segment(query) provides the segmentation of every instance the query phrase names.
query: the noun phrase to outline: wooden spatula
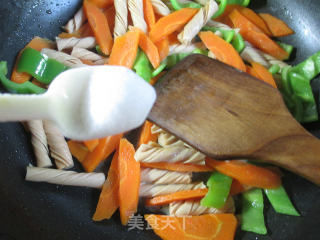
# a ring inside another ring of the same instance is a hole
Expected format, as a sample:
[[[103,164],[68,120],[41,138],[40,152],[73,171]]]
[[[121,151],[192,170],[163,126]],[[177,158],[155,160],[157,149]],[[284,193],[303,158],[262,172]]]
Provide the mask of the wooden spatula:
[[[225,159],[246,158],[259,160],[277,165],[300,175],[319,185],[320,185],[320,141],[307,132],[292,116],[287,109],[278,90],[259,80],[220,62],[201,55],[192,55],[180,62],[171,70],[156,84],[157,100],[148,118],[153,122],[183,140],[208,156],[217,159]]]

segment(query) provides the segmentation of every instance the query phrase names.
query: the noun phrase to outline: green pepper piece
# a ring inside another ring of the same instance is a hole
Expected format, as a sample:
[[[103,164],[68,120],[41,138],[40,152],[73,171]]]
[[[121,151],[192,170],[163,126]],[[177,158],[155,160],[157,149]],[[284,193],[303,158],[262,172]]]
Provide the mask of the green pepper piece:
[[[266,234],[267,230],[265,224],[263,210],[264,207],[262,191],[261,189],[253,189],[248,191],[247,191],[242,194],[242,204],[241,229],[245,231],[253,232],[259,234]]]
[[[274,209],[277,213],[280,213],[295,216],[300,216],[300,215],[295,208],[292,203],[283,186],[278,187],[280,188],[272,189],[264,189],[264,191]]]
[[[297,73],[289,71],[289,81],[292,91],[304,102],[314,102],[314,98],[313,96],[311,87],[308,80],[302,76],[297,74]]]
[[[59,62],[53,59],[48,58],[47,56],[42,54],[38,51],[31,48],[26,48],[21,55],[20,59],[18,63],[17,70],[20,72],[25,72],[31,75],[37,79],[39,81],[45,84],[49,84],[54,78],[62,72],[68,69],[67,68],[67,67]]]
[[[288,54],[289,55],[288,59],[289,58],[294,48],[292,45],[288,44],[278,41],[277,42],[280,46],[281,48],[285,50]]]
[[[150,82],[150,81],[152,77],[152,66],[149,60],[146,55],[143,51],[139,50],[133,68],[138,75],[148,82]]]
[[[3,61],[1,61],[0,64],[0,80],[2,84],[8,92],[12,93],[27,94],[41,94],[47,91],[44,89],[35,85],[28,81],[25,82],[21,84],[16,83],[11,81],[6,77],[7,71],[7,62]]]
[[[208,192],[204,198],[200,202],[202,206],[218,208],[218,209],[223,207],[224,206],[229,194],[232,181],[232,178],[221,173],[217,172],[213,172],[207,182],[208,190]]]
[[[249,5],[250,1],[251,0],[228,0],[227,3],[228,4],[237,4],[245,7]]]
[[[176,0],[170,0],[172,7],[175,10],[179,10],[183,8],[201,8],[201,5],[197,3],[193,2],[184,3],[180,3]]]
[[[275,74],[279,72],[280,70],[280,66],[277,64],[275,64],[271,66],[268,70],[271,74]]]
[[[301,75],[307,79],[309,81],[313,79],[315,77],[320,73],[320,51],[311,56],[307,59],[295,66],[289,71],[294,72]]]
[[[95,50],[96,48],[97,53],[102,56],[107,57],[107,55],[102,52],[100,45],[96,45]]]
[[[231,43],[233,46],[237,51],[237,52],[241,53],[245,47],[245,43],[243,38],[240,33],[237,33],[233,39]]]
[[[224,12],[226,7],[228,3],[228,0],[218,0],[219,4],[219,6],[218,10],[212,17],[213,19],[219,17]]]
[[[162,61],[158,68],[155,69],[152,73],[152,77],[154,77],[161,73],[166,67],[167,66],[167,62],[166,59],[163,61]]]
[[[307,122],[313,122],[318,120],[318,113],[317,108],[315,102],[311,102],[313,103],[303,103],[303,114],[302,118],[300,122],[306,123]]]
[[[192,51],[192,53],[197,54],[201,54],[207,56],[208,56],[208,53],[209,51],[205,49],[196,48],[196,49]]]

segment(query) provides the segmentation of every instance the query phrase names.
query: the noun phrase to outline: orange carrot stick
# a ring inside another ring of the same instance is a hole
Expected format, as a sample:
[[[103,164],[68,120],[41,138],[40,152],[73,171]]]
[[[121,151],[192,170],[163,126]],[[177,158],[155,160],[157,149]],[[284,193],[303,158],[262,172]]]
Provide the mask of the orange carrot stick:
[[[140,175],[140,164],[136,161],[134,157],[135,151],[133,145],[129,141],[125,139],[121,139],[119,147],[119,164],[118,168],[119,176],[119,200],[120,218],[123,225],[127,224],[131,215],[135,213],[137,209],[139,197]]]
[[[47,39],[42,38],[38,37],[35,37],[25,46],[23,50],[19,51],[21,52],[19,53],[14,66],[11,77],[11,81],[18,83],[23,83],[31,79],[32,76],[26,73],[21,73],[17,71],[17,65],[20,59],[21,54],[25,48],[30,47],[28,48],[32,48],[38,51],[40,51],[44,48],[52,48],[54,47],[54,43]]]
[[[139,42],[139,46],[147,56],[151,63],[153,67],[153,68],[157,68],[160,64],[160,58],[157,46],[151,41],[151,40],[143,31],[139,30],[140,32]]]
[[[223,62],[236,68],[243,71],[247,71],[245,65],[238,52],[234,49],[232,45],[210,31],[206,31],[208,32],[200,32],[199,35],[202,41],[211,52],[215,55],[218,60]]]
[[[180,44],[179,39],[178,41],[178,36],[179,32],[175,32],[171,34],[168,36],[169,45]]]
[[[181,8],[183,9],[174,12],[168,15],[161,18],[154,24],[149,33],[149,35],[151,39],[154,43],[159,41],[163,39],[170,34],[177,30],[181,28],[187,23],[190,21],[193,16],[197,13],[198,9],[190,8]]]
[[[186,190],[180,191],[173,193],[170,194],[157,196],[150,199],[147,199],[145,203],[146,206],[159,206],[164,205],[177,201],[182,201],[186,200],[203,198],[207,193],[208,191],[208,189],[204,188],[206,189],[200,189]]]
[[[293,34],[294,32],[285,22],[278,18],[276,18],[276,17],[266,13],[259,13],[260,16],[264,21],[270,30],[272,34],[273,37],[278,37],[287,36]]]
[[[79,162],[83,162],[86,157],[87,156],[89,152],[87,148],[80,142],[72,140],[69,140],[67,143],[70,151],[73,157],[75,157]]]
[[[208,239],[206,240],[229,240],[234,239],[234,237],[237,225],[237,221],[236,217],[232,214],[209,214],[198,216],[189,216],[179,217],[163,215],[148,215],[148,214],[144,216],[146,220],[153,229],[155,233],[163,239],[168,240],[193,240],[197,239],[202,240]]]
[[[105,9],[104,11],[104,15],[106,16],[111,33],[113,33],[113,31],[115,24],[115,8],[113,5],[110,7]]]
[[[131,31],[129,31],[121,37],[117,37],[114,44],[109,60],[109,64],[111,65],[115,65],[124,66],[131,69],[135,61],[138,49],[139,39],[140,35],[139,31],[135,30]]]
[[[112,3],[115,1],[111,0],[89,0],[89,2],[93,3],[95,5],[100,8],[106,8],[114,4]]]
[[[165,59],[168,56],[169,52],[169,41],[167,37],[161,40],[154,44],[158,47],[157,48],[159,53],[160,59],[161,61]]]
[[[250,21],[254,24],[267,35],[270,36],[272,36],[272,34],[264,20],[256,13],[251,9],[243,7],[241,7],[238,9],[240,13],[244,16]]]
[[[90,152],[91,152],[96,148],[99,143],[99,139],[93,139],[91,140],[83,141],[83,144],[87,147]]]
[[[113,43],[113,39],[109,28],[108,22],[106,17],[98,7],[92,3],[87,0],[83,1],[83,7],[88,19],[88,21],[100,47],[102,52],[107,55],[109,55],[111,51]]]
[[[240,160],[220,161],[215,160],[207,158],[206,163],[208,166],[213,168],[220,172],[237,180],[242,184],[256,187],[265,188],[278,188],[281,184],[281,178],[277,174],[270,170],[265,168],[256,166],[252,164],[244,162]]]
[[[150,0],[143,0],[143,5],[144,17],[148,27],[148,31],[150,31],[152,26],[155,24],[156,20],[154,10],[152,4]]]
[[[277,88],[277,86],[273,77],[271,73],[265,67],[260,64],[256,62],[252,62],[251,64],[253,69],[256,73],[258,76],[258,78],[267,83],[271,85],[276,88]]]
[[[221,22],[226,24],[225,22],[228,17],[229,14],[235,9],[239,10],[244,7],[238,4],[227,4],[227,5],[224,11],[219,17],[215,18],[215,21]]]
[[[109,169],[107,178],[102,188],[96,210],[94,214],[92,219],[95,221],[100,221],[104,219],[110,219],[111,217],[118,208],[119,206],[119,196],[118,192],[119,188],[119,176],[118,172],[119,162],[118,155],[119,157],[119,152],[117,151],[114,155]]]
[[[254,69],[250,66],[246,65],[246,72],[252,76],[258,78],[259,80],[259,76]]]
[[[212,171],[212,168],[208,167],[208,166],[192,164],[177,163],[159,162],[141,162],[141,167],[152,168],[154,168],[164,170],[182,172],[208,172]]]
[[[254,187],[242,184],[237,180],[233,179],[230,190],[230,195],[236,195],[244,192],[253,188]]]
[[[229,14],[229,18],[235,28],[239,28],[240,30],[241,35],[248,41],[256,47],[278,59],[283,60],[287,59],[289,55],[286,51],[281,48],[278,44],[271,39],[265,34],[255,25],[245,17],[237,10],[235,9]]]
[[[89,153],[85,159],[82,163],[83,168],[88,172],[90,172],[94,171],[99,164],[109,156],[112,152],[116,150],[119,145],[120,139],[121,139],[123,134],[119,134],[117,135],[110,136],[100,139],[99,138],[99,143],[93,151]]]
[[[138,147],[142,144],[146,144],[150,141],[156,141],[158,137],[158,134],[154,134],[151,132],[151,128],[153,124],[147,120],[146,120],[142,128],[139,139],[137,146]]]

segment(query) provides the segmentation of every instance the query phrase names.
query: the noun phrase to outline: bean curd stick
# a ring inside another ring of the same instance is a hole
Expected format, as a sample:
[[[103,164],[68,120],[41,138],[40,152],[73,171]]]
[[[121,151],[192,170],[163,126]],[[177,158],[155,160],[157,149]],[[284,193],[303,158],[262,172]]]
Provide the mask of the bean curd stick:
[[[68,54],[54,50],[45,48],[46,49],[42,49],[41,52],[42,53],[46,55],[50,58],[54,59],[62,63],[67,66],[72,68],[88,66],[84,64],[83,64],[80,59],[77,58]]]
[[[131,16],[133,23],[134,27],[136,27],[143,31],[145,34],[147,31],[147,25],[144,19],[143,5],[143,1],[141,0],[128,0],[128,5]]]
[[[55,124],[48,120],[44,120],[43,123],[44,129],[46,134],[51,156],[55,161],[55,163],[58,169],[68,169],[73,167],[74,166],[73,159],[66,141],[64,137],[61,133],[59,129],[55,126]]]
[[[142,168],[141,171],[141,182],[147,183],[158,184],[186,184],[191,183],[192,179],[192,174],[190,173],[183,173],[172,171],[163,170],[148,168]]]
[[[56,37],[57,48],[59,52],[65,49],[70,49],[76,47],[80,48],[89,49],[93,48],[97,45],[96,41],[94,37],[76,38],[77,37],[66,38],[62,38]]]
[[[25,179],[28,181],[39,182],[46,182],[54,184],[63,185],[78,186],[96,188],[101,189],[105,179],[105,175],[102,173],[77,173],[79,172],[61,170],[45,168],[31,167],[27,167],[27,171]]]
[[[100,65],[105,64],[107,61],[107,59],[93,52],[83,48],[74,47],[71,53],[71,56],[73,56],[82,60],[87,60],[91,61],[95,64]]]
[[[235,211],[234,201],[232,197],[229,197],[224,206],[220,209],[209,207],[202,206],[199,201],[182,201],[170,203],[168,207],[162,209],[162,213],[163,212],[169,215],[178,216],[196,216],[204,214],[208,214],[227,213],[234,213]]]
[[[68,33],[72,33],[80,29],[80,28],[86,20],[86,17],[83,11],[83,8],[80,8],[77,13],[76,13],[72,19],[70,19],[64,28]]]
[[[52,165],[51,159],[49,157],[49,150],[48,148],[46,135],[44,130],[42,121],[40,120],[32,120],[27,122],[26,121],[26,126],[30,132],[31,134],[31,142],[33,146],[34,152],[36,159],[37,163],[37,167],[51,167]]]
[[[151,0],[152,6],[153,6],[156,13],[162,16],[166,16],[166,15],[170,14],[170,9],[160,0]]]
[[[193,38],[198,34],[202,27],[204,27],[209,20],[218,9],[218,7],[217,3],[213,0],[208,0],[205,5],[205,6],[200,9],[197,13],[188,23],[184,28],[183,30],[178,36],[179,41],[184,44],[190,44]]]
[[[128,27],[128,19],[127,21],[128,15],[127,0],[114,0],[114,4],[116,13],[115,19],[114,38],[124,35],[127,31]]]

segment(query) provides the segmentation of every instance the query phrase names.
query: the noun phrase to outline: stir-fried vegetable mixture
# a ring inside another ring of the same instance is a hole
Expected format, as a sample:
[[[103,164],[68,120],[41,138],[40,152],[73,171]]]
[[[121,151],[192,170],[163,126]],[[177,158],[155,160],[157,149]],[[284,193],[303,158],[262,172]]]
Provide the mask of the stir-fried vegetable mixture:
[[[5,61],[0,62],[0,80],[2,85],[8,92],[26,94],[43,94],[52,80],[60,73],[70,68],[107,64],[124,66],[131,69],[151,84],[155,84],[157,80],[178,62],[190,54],[202,54],[223,62],[249,74],[279,89],[288,108],[297,120],[303,123],[316,121],[318,117],[316,102],[309,82],[320,73],[320,52],[316,53],[296,66],[292,66],[285,62],[290,56],[294,47],[273,38],[294,34],[293,30],[280,19],[267,13],[257,13],[248,8],[249,0],[87,0],[83,0],[83,6],[65,26],[54,42],[36,37],[21,51],[16,61],[10,80],[6,77],[8,70]],[[99,200],[92,220],[97,221],[111,218],[119,208],[121,223],[130,227],[134,220],[139,200],[143,201],[151,213],[144,216],[150,228],[163,239],[233,239],[238,222],[242,230],[263,234],[267,233],[264,216],[264,193],[277,213],[299,216],[281,183],[281,173],[280,169],[257,166],[244,160],[217,161],[209,158],[147,120],[142,127],[137,146],[133,146],[122,134],[81,142],[72,140],[66,141],[57,128],[46,121],[37,120],[26,123],[26,127],[31,133],[31,139],[37,161],[37,167],[27,167],[27,180],[98,188],[102,188]],[[80,162],[87,173],[62,170],[73,166],[70,153]],[[98,166],[112,155],[111,165],[106,175],[95,172]],[[211,176],[205,182],[194,182],[193,173],[211,172]],[[241,196],[241,209],[235,209],[234,199],[236,195]],[[49,154],[59,170],[45,169],[52,166]],[[239,223],[234,215],[240,213]]]

